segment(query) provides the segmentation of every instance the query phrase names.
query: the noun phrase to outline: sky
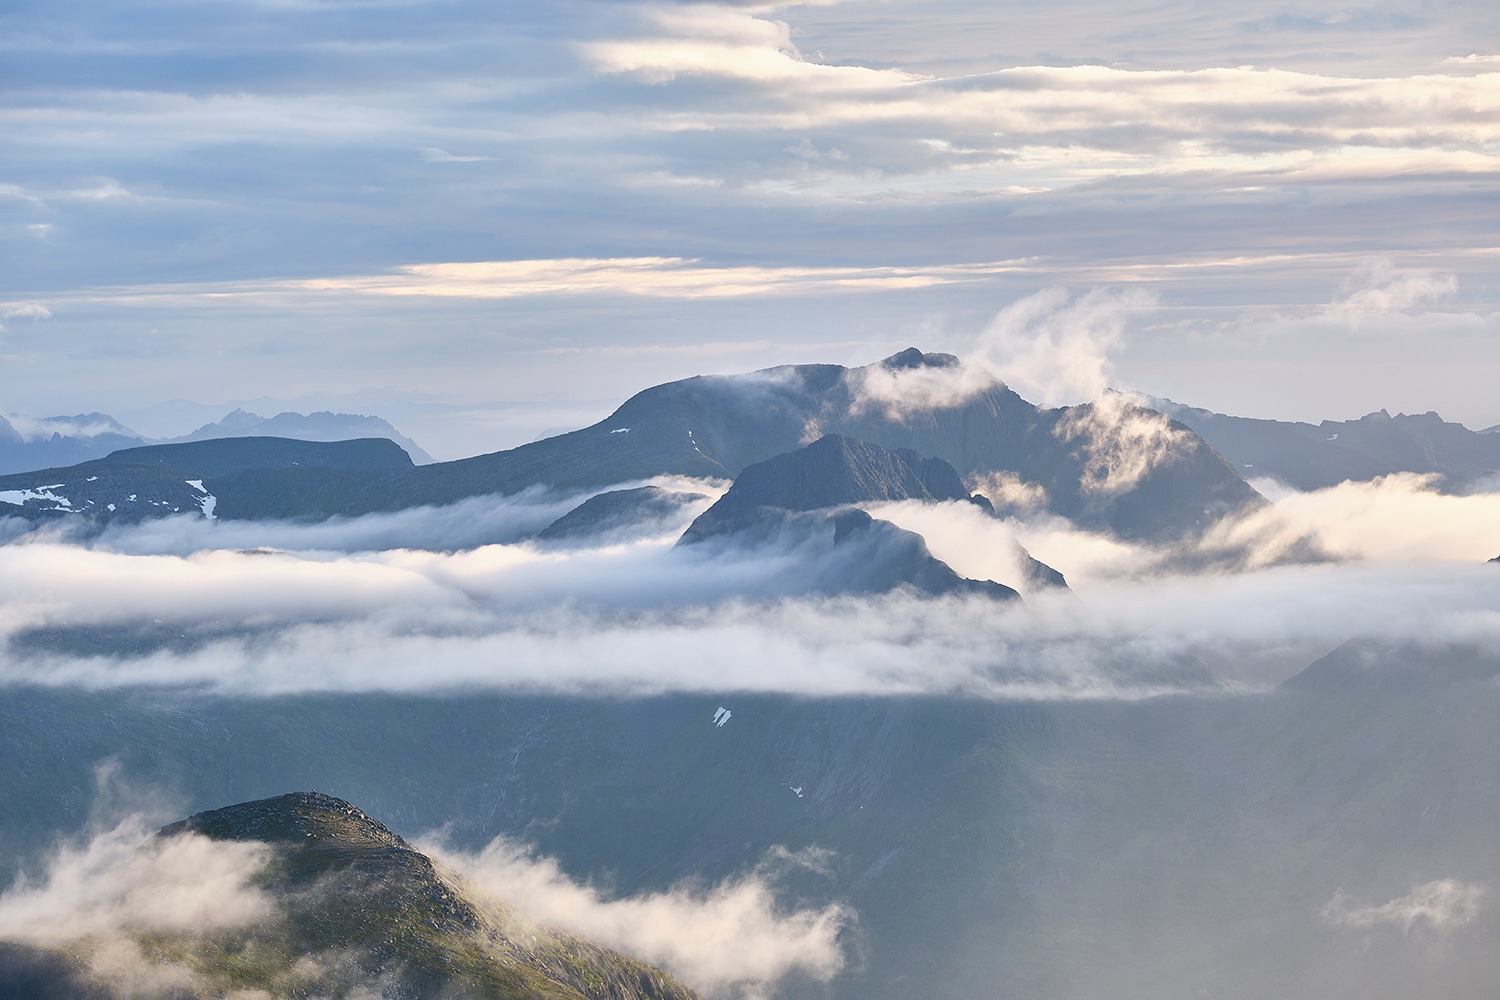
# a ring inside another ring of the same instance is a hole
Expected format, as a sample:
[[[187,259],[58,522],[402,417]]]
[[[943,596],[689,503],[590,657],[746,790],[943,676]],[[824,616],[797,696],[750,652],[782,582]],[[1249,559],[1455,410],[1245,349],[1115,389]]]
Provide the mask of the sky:
[[[1109,346],[1109,383],[1233,414],[1313,420],[1432,410],[1477,429],[1500,424],[1500,237],[1500,8],[1485,2],[1288,3],[876,1],[791,5],[430,0],[14,1],[0,15],[0,411],[38,416],[104,410],[150,436],[183,433],[233,408],[355,411],[384,415],[441,460],[492,450],[595,421],[638,389],[679,377],[804,362],[867,363],[907,346],[973,356],[1005,308],[1052,289],[1125,295],[1137,304]]]

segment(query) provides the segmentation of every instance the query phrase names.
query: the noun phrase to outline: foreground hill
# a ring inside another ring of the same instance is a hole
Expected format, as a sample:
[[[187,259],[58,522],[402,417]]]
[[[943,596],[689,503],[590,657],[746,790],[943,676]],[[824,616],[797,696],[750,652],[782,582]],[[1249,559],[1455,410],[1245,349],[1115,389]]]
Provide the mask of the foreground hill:
[[[1475,432],[1458,423],[1444,421],[1436,412],[1390,415],[1385,409],[1351,421],[1323,421],[1317,424],[1229,416],[1160,399],[1151,401],[1158,409],[1193,429],[1247,477],[1269,477],[1301,490],[1312,490],[1402,472],[1439,474],[1441,488],[1457,493],[1473,487],[1483,479],[1500,475],[1500,432]]]
[[[366,996],[503,1000],[690,1000],[696,995],[663,972],[569,934],[533,925],[470,887],[349,803],[326,795],[302,792],[210,810],[166,826],[147,850],[163,853],[167,843],[195,834],[213,841],[269,845],[270,854],[250,885],[270,900],[270,912],[260,920],[198,932],[132,932],[142,965],[155,969],[155,980],[173,982],[172,996]],[[141,991],[140,975],[125,975],[117,957],[101,961],[99,941],[85,938],[49,956],[41,949],[12,946],[0,954],[0,987],[15,996],[137,996]],[[227,897],[233,893],[221,883],[213,887]]]
[[[282,466],[229,482],[203,478],[222,518],[310,520],[451,503],[472,496],[519,493],[531,487],[577,495],[666,474],[731,480],[747,467],[798,448],[824,434],[838,434],[893,450],[908,449],[951,464],[961,478],[979,485],[994,478],[998,494],[1017,491],[1033,503],[1088,527],[1131,537],[1176,537],[1201,531],[1218,518],[1264,502],[1205,442],[1183,426],[1121,399],[1058,409],[1037,408],[994,379],[962,384],[957,358],[908,350],[865,368],[818,365],[787,366],[738,376],[701,376],[646,389],[591,427],[493,454],[417,467]],[[72,468],[0,478],[0,492],[29,519],[54,519],[82,509],[76,497],[63,506],[41,495],[53,482],[72,484]],[[87,516],[104,521],[119,515],[95,501]],[[200,479],[185,458],[169,460],[188,479]],[[956,389],[934,395],[919,389],[951,381]],[[87,470],[106,485],[118,472]],[[182,503],[167,503],[157,513],[181,512]]]

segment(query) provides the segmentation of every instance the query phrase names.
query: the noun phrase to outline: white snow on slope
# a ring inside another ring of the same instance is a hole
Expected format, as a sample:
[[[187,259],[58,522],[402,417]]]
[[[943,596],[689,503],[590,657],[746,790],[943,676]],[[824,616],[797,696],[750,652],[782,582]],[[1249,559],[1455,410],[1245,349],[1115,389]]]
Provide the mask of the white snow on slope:
[[[66,510],[72,507],[71,500],[51,492],[64,484],[55,484],[34,489],[0,491],[0,501],[20,506],[31,500],[50,500],[58,506],[50,509]]]

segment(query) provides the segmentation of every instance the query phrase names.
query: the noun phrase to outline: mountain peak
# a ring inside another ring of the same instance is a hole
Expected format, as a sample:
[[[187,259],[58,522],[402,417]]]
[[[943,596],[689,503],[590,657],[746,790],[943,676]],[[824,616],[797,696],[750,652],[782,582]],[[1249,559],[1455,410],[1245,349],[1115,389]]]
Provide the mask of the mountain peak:
[[[957,367],[960,363],[960,359],[954,355],[943,353],[924,353],[917,348],[911,347],[890,356],[880,362],[881,366],[889,369],[946,368]]]
[[[256,841],[304,846],[336,845],[347,848],[412,849],[404,840],[348,802],[319,792],[295,792],[276,797],[242,803],[199,813],[162,828],[159,835],[167,837],[194,831],[215,840]]]

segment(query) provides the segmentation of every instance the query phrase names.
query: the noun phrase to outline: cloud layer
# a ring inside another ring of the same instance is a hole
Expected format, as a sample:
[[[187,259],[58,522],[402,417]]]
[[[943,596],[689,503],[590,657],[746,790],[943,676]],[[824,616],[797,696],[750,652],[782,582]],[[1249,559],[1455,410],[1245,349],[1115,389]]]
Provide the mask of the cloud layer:
[[[793,541],[742,552],[674,548],[677,527],[653,538],[557,550],[514,542],[447,551],[419,548],[367,549],[373,541],[454,543],[465,520],[494,531],[536,514],[525,504],[479,500],[445,518],[423,511],[310,527],[173,520],[117,531],[92,548],[33,538],[0,547],[0,633],[8,642],[0,667],[5,682],[98,686],[164,683],[252,693],[322,690],[444,690],[472,686],[564,691],[789,691],[815,695],[961,692],[996,698],[1139,698],[1176,690],[1209,691],[1279,679],[1346,639],[1362,634],[1416,642],[1489,642],[1500,632],[1500,574],[1484,561],[1500,553],[1500,495],[1444,496],[1413,476],[1289,496],[1190,545],[1160,548],[1122,543],[1044,516],[998,521],[969,504],[885,504],[871,512],[924,535],[933,553],[964,575],[1025,588],[1016,543],[1067,575],[1074,593],[1032,592],[1021,606],[997,606],[986,600],[926,600],[899,592],[869,599],[805,596],[822,548]],[[1273,669],[1254,665],[1262,654],[1280,658]],[[269,542],[301,549],[249,549]]]

